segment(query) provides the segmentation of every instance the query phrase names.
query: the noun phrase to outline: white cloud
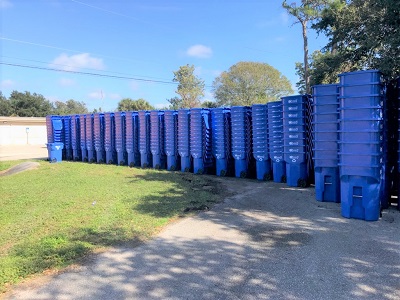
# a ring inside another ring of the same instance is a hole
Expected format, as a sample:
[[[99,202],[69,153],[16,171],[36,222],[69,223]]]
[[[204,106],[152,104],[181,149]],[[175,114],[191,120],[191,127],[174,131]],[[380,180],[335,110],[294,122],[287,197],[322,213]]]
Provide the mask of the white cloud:
[[[89,53],[85,53],[68,56],[67,54],[63,53],[55,58],[51,63],[51,67],[56,68],[60,68],[67,71],[76,71],[82,68],[88,68],[101,70],[105,68],[103,60],[99,58],[91,57]]]
[[[278,43],[281,43],[285,41],[287,39],[283,36],[279,36],[275,38],[274,41]]]
[[[12,7],[14,5],[8,0],[0,0],[0,9],[4,9]]]
[[[203,58],[210,58],[212,55],[212,49],[209,47],[203,45],[197,44],[199,45],[194,45],[188,48],[188,49],[186,52],[187,55],[192,57]]]
[[[154,104],[154,106],[156,109],[160,109],[164,108],[169,107],[169,104],[171,103],[165,102],[164,103],[160,103]]]
[[[120,94],[116,93],[111,93],[107,96],[111,99],[114,100],[118,100],[122,99],[122,96]]]
[[[106,98],[106,94],[104,92],[100,91],[92,91],[94,92],[90,92],[88,95],[89,98],[94,99],[100,100]]]
[[[10,88],[14,86],[15,84],[15,82],[9,79],[5,79],[7,80],[2,80],[0,83],[0,87],[3,88]]]
[[[65,87],[69,87],[75,85],[76,82],[74,80],[67,78],[61,78],[58,82],[60,86]]]

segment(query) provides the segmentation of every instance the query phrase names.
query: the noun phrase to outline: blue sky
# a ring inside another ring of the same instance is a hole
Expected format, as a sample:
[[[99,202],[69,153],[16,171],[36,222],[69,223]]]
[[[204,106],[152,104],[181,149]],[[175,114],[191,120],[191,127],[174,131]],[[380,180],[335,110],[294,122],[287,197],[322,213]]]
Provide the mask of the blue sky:
[[[213,100],[211,86],[215,77],[239,61],[252,61],[268,63],[277,69],[291,81],[293,88],[298,80],[294,68],[295,62],[303,60],[301,28],[299,24],[292,26],[293,20],[281,7],[281,0],[236,0],[228,1],[150,0],[144,1],[106,0],[0,0],[0,44],[0,60],[4,63],[126,77],[131,79],[118,79],[0,65],[0,83],[3,94],[8,97],[12,90],[36,92],[43,95],[51,101],[72,99],[85,102],[90,110],[100,107],[105,111],[115,110],[121,98],[144,98],[156,107],[167,106],[167,99],[175,96],[176,85],[172,84],[173,72],[183,65],[192,64],[196,67],[196,74],[205,81],[206,87],[205,99]],[[326,39],[309,30],[309,53],[326,45]],[[131,78],[145,79],[150,81],[135,80]]]

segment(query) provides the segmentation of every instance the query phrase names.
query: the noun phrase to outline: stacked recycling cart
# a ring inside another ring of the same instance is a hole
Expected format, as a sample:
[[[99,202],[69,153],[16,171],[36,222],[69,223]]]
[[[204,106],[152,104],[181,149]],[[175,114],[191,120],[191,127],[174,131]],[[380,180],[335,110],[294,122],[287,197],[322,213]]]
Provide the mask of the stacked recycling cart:
[[[212,137],[210,119],[210,112],[208,109],[196,108],[192,108],[190,116],[190,153],[193,160],[193,172],[196,174],[200,174],[207,173],[208,169],[212,166],[212,150],[211,141]]]
[[[232,145],[231,143],[232,151],[232,155],[234,159],[235,169],[235,177],[245,178],[249,175],[252,157],[251,137],[251,108],[246,106],[232,106],[231,111]]]
[[[63,159],[67,160],[71,160],[73,159],[72,152],[71,132],[71,116],[65,116],[62,118],[63,124],[64,140]],[[47,122],[47,117],[46,120]]]
[[[53,163],[62,161],[62,151],[64,147],[65,134],[63,128],[63,122],[60,116],[48,116],[46,117],[47,139],[47,143],[48,155],[50,162],[54,162]]]
[[[140,111],[138,112],[139,128],[139,150],[141,158],[141,165],[144,169],[145,168],[152,165],[152,158],[150,148],[150,112],[146,111]]]
[[[231,167],[231,139],[230,116],[230,108],[216,108],[211,111],[212,133],[212,153],[215,159],[216,163],[216,176],[225,176],[228,174]]]
[[[114,113],[115,135],[115,150],[117,154],[117,164],[120,165],[125,165],[127,161],[126,146],[126,117],[125,112],[116,112]]]
[[[104,114],[100,113],[98,114],[94,114],[94,121],[93,119],[94,125],[93,124],[94,132],[94,147],[96,154],[96,159],[97,163],[104,163],[105,161],[104,137]]]
[[[377,70],[340,74],[339,99],[340,103],[339,128],[339,159],[341,187],[341,201],[342,213],[343,217],[362,219],[371,221],[379,219],[380,214],[380,203],[383,192],[382,182],[384,178],[383,169],[384,165],[383,150],[383,120],[382,116],[383,94],[383,86],[381,82],[381,75]]]
[[[190,137],[190,124],[191,126],[190,109],[180,109],[178,112],[178,152],[180,156],[181,160],[181,170],[184,172],[188,172],[191,170]]]
[[[138,116],[138,112],[125,112],[125,144],[127,155],[127,163],[129,167],[137,166],[141,165],[140,161],[139,142],[138,138],[139,134],[138,127],[139,129]]]
[[[284,146],[283,141],[284,134],[283,133],[283,118],[282,120],[283,110],[282,101],[268,102],[268,121],[269,143],[269,156],[271,160],[272,164],[273,181],[278,183],[282,182],[286,182],[286,166],[283,155]]]
[[[306,121],[307,115],[308,97],[303,95],[296,96],[288,96],[282,98],[283,106],[283,131],[284,135],[283,139],[284,143],[284,158],[286,165],[286,173],[287,185],[295,187],[305,187],[308,183],[308,171],[306,147],[307,147],[307,132],[308,130]]]
[[[168,110],[164,112],[165,137],[164,142],[164,151],[167,157],[167,170],[174,171],[178,169],[178,113],[172,110]]]
[[[164,111],[150,111],[150,122],[151,126],[150,135],[150,149],[152,156],[153,168],[158,169],[164,168],[165,164],[164,145]]]
[[[88,161],[86,143],[86,115],[79,115],[79,119],[80,137],[80,142],[81,154],[81,158],[83,162],[87,162]]]
[[[95,156],[94,137],[94,115],[92,114],[87,114],[86,117],[86,124],[85,129],[86,133],[85,137],[86,137],[87,160],[88,162],[92,163],[96,161]]]
[[[80,119],[79,115],[72,115],[71,118],[71,144],[73,155],[73,161],[77,161],[81,159],[81,154],[80,135]]]
[[[269,158],[268,128],[268,108],[267,104],[256,104],[252,106],[252,123],[253,145],[253,156],[256,161],[256,175],[258,180],[268,180],[272,178],[271,173],[271,162]]]
[[[330,202],[340,202],[340,182],[338,160],[338,110],[339,106],[338,95],[338,85],[334,84],[330,85],[318,85],[313,87],[313,103],[314,111],[313,115],[314,119],[314,150],[315,182],[316,200]]]

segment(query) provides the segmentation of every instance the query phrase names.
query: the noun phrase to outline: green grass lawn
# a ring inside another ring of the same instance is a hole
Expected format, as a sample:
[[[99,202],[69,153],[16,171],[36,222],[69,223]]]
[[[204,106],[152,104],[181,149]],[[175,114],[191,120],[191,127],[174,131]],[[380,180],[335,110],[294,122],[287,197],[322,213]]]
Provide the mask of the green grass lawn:
[[[40,273],[47,269],[63,268],[94,250],[113,245],[139,242],[147,239],[156,233],[170,221],[182,215],[185,208],[213,204],[220,198],[212,181],[208,178],[187,173],[173,172],[73,162],[63,162],[55,165],[42,160],[38,169],[0,178],[0,292],[4,292],[10,284],[16,283],[30,275]],[[15,163],[9,162],[1,162],[0,170]]]

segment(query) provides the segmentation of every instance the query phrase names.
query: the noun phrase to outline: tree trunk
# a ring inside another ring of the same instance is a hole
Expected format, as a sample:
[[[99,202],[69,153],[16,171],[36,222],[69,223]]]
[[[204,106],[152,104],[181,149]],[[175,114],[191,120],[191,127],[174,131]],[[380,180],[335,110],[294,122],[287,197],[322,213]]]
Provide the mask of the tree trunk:
[[[304,46],[304,80],[307,94],[310,94],[310,83],[309,72],[308,53],[308,46],[307,27],[307,20],[300,20],[302,27],[303,38]]]

